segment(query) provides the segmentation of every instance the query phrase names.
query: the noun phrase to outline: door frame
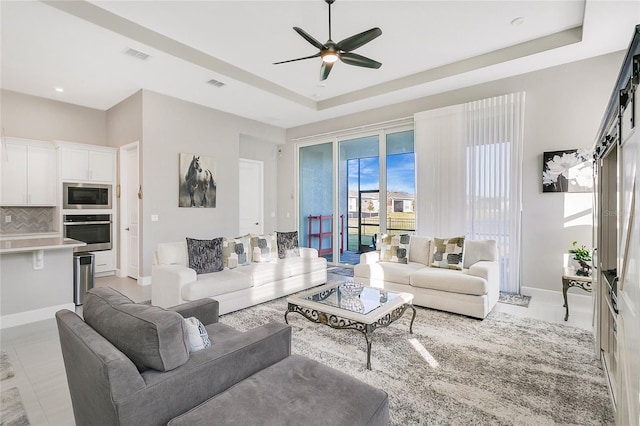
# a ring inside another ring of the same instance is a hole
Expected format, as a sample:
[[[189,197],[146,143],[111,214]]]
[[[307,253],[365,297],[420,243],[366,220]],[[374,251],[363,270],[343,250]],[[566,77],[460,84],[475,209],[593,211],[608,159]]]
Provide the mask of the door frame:
[[[128,217],[129,207],[126,194],[130,184],[127,173],[127,153],[130,151],[136,151],[136,158],[138,174],[139,176],[139,163],[140,159],[139,142],[137,141],[121,146],[119,150],[119,188],[116,192],[119,202],[119,214],[120,220],[119,237],[119,271],[118,276],[123,277],[128,277],[128,261],[129,257],[128,248],[128,231],[125,230],[126,222],[124,219]],[[143,285],[140,274],[140,249],[138,255],[138,268],[136,280],[139,285]],[[140,209],[138,209],[138,241],[141,241]]]
[[[259,166],[260,171],[261,181],[259,193],[259,203],[260,215],[259,222],[263,232],[264,232],[264,220],[265,216],[264,211],[264,161],[259,160],[255,160],[244,158],[239,158],[239,165],[242,163]],[[242,191],[238,191],[240,195],[238,199],[240,205],[240,197],[242,197]],[[239,230],[239,233],[242,234],[242,231]],[[240,223],[237,224],[240,226]]]

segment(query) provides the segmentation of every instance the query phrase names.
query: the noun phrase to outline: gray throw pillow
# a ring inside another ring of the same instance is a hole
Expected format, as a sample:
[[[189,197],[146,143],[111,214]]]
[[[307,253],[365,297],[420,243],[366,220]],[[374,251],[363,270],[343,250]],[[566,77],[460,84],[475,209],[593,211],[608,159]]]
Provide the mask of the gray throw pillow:
[[[98,287],[87,292],[83,308],[83,314],[85,322],[106,339],[131,360],[140,371],[151,369],[162,371],[169,371],[182,365],[189,359],[189,341],[188,330],[181,315],[176,312],[154,306],[134,303],[124,295],[109,287]]]
[[[291,232],[277,232],[277,239],[278,257],[282,259],[289,257],[299,257],[298,233],[296,230]]]
[[[210,240],[201,240],[193,239],[186,237],[189,267],[199,274],[217,272],[223,270],[223,238],[221,237]]]

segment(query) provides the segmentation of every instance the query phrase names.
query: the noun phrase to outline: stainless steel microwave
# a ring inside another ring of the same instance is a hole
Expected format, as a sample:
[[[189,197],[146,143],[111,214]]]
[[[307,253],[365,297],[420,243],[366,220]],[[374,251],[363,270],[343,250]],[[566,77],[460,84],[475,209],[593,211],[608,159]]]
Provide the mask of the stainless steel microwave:
[[[104,184],[82,183],[63,183],[63,209],[112,209],[112,185]]]

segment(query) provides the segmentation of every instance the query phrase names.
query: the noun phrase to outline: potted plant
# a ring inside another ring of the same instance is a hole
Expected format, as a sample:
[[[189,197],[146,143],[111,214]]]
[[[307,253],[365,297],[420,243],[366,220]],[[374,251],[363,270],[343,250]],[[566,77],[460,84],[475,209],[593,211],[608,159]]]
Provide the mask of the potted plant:
[[[592,267],[586,262],[590,262],[592,260],[590,250],[583,245],[577,247],[577,240],[572,243],[573,248],[568,251],[569,253],[573,255],[573,259],[581,266],[576,271],[577,276],[590,276]]]

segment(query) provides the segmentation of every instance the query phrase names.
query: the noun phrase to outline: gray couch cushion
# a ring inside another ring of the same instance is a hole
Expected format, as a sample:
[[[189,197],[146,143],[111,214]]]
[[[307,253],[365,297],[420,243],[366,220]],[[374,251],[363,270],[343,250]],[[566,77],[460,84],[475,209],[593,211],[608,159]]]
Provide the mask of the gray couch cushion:
[[[170,421],[169,426],[241,425],[245,426],[306,425],[388,425],[389,420],[388,397],[386,393],[346,374],[305,357],[297,355],[291,355],[283,360],[257,373],[182,415]]]
[[[182,316],[176,312],[170,311],[159,307],[134,303],[124,295],[109,287],[99,287],[89,291],[85,299],[83,310],[85,322],[109,341],[132,361],[141,372],[149,368],[161,371],[169,371],[184,364],[189,359],[189,348],[188,333]]]

